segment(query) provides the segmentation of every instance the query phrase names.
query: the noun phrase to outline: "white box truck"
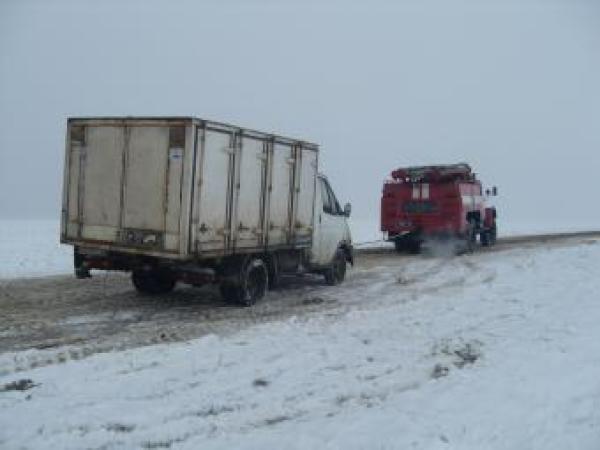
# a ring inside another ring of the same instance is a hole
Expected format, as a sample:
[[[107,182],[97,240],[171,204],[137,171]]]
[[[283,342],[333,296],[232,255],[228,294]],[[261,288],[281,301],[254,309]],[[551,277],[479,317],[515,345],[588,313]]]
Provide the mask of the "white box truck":
[[[67,125],[61,229],[61,242],[74,246],[75,275],[80,278],[90,277],[90,269],[131,271],[133,284],[140,293],[157,294],[170,292],[178,281],[195,285],[218,283],[223,297],[234,304],[251,305],[263,296],[267,288],[276,285],[282,273],[305,271],[322,274],[328,284],[339,284],[345,276],[347,262],[352,263],[352,243],[347,220],[351,210],[349,204],[342,210],[326,178],[318,172],[318,146],[308,142],[221,123],[189,117],[105,117],[101,118],[69,118]]]

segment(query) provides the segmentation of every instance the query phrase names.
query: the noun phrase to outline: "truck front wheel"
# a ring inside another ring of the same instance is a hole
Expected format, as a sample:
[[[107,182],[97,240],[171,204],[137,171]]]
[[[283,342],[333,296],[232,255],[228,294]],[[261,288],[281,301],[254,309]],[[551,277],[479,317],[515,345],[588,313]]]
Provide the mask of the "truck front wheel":
[[[331,267],[327,269],[324,273],[325,280],[328,285],[336,285],[341,283],[344,281],[346,272],[346,258],[342,249],[338,249],[335,256]]]
[[[227,302],[244,306],[251,306],[264,297],[268,286],[268,271],[265,262],[259,258],[249,258],[244,261],[239,261],[228,268],[228,275],[220,285],[220,292],[222,296]]]
[[[176,282],[175,278],[168,271],[152,270],[134,270],[132,273],[132,282],[137,291],[143,294],[152,295],[156,295],[168,293],[174,289]]]

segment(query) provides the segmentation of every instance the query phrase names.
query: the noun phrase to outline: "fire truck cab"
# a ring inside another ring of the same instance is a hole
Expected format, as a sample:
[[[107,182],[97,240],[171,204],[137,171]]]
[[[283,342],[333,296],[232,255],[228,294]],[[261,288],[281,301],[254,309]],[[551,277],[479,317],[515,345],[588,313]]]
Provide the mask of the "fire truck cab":
[[[467,163],[451,165],[424,166],[401,168],[392,172],[391,178],[385,182],[381,201],[381,229],[386,235],[387,240],[394,243],[398,251],[407,250],[415,253],[419,251],[423,242],[431,240],[455,240],[464,244],[468,251],[473,250],[478,236],[482,246],[493,245],[496,240],[497,232],[495,207],[486,206],[487,197],[497,194],[496,187],[483,193],[481,184]]]

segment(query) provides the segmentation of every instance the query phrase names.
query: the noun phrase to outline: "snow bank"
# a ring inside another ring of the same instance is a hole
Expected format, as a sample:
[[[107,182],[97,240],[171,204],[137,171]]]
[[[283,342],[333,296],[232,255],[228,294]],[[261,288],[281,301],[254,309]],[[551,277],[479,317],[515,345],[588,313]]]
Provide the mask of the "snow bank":
[[[73,268],[72,249],[59,243],[60,227],[59,221],[55,220],[0,220],[0,278],[32,277],[67,273],[71,273]]]
[[[95,355],[87,359],[5,375],[0,382],[0,446],[6,448],[82,448],[107,446],[111,448],[294,449],[320,448],[339,449],[484,449],[597,450],[600,446],[600,327],[599,278],[600,242],[591,239],[579,245],[515,250],[448,259],[416,258],[412,264],[386,265],[353,272],[347,283],[337,288],[323,288],[323,295],[340,302],[341,308],[320,317],[264,324],[230,336],[210,336],[190,342]],[[13,389],[21,379],[24,392]]]

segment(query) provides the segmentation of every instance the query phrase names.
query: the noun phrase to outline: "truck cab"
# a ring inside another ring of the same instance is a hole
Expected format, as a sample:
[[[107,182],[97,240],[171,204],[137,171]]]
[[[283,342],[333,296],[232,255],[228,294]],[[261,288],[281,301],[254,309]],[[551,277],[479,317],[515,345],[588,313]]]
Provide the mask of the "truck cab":
[[[351,207],[349,203],[342,209],[327,178],[322,173],[317,176],[317,184],[314,219],[315,223],[315,233],[313,237],[313,246],[311,254],[311,267],[326,267],[337,259],[353,263],[351,235],[347,219],[350,215]],[[338,265],[337,270],[342,270],[341,261]],[[337,273],[337,277],[343,279],[340,273]],[[327,280],[331,283],[336,280]],[[345,263],[343,267],[345,274]]]

